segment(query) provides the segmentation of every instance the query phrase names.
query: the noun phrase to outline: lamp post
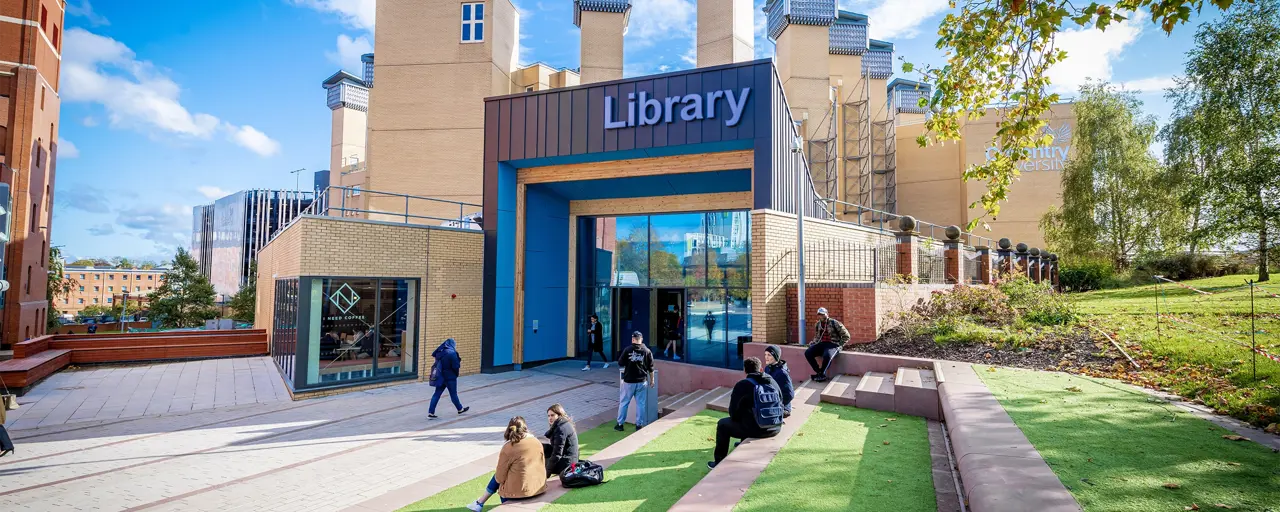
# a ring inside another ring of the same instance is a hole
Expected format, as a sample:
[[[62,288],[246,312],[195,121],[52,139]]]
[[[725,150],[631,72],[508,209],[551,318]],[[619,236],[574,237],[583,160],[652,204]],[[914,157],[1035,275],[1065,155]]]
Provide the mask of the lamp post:
[[[120,324],[120,332],[125,334],[126,330],[125,321],[125,316],[127,313],[127,307],[129,290],[127,285],[123,287],[123,291],[121,307]]]
[[[808,171],[801,166],[797,166],[795,173],[797,178],[796,193],[797,233],[797,260],[798,264],[797,287],[798,312],[797,339],[799,345],[805,345],[806,325],[804,314],[806,310],[804,252],[804,220],[805,212],[803,191],[805,183],[803,173]],[[802,154],[803,140],[800,135],[802,122],[795,122],[795,131],[792,150],[793,160],[799,156],[803,162]]]

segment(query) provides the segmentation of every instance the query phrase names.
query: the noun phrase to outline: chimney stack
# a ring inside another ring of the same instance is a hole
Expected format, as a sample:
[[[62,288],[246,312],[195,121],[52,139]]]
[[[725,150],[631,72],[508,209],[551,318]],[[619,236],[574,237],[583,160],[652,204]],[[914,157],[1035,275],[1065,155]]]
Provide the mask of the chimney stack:
[[[754,59],[753,10],[753,2],[749,0],[697,0],[697,67],[706,67],[748,61]]]
[[[623,75],[623,37],[627,28],[631,6],[631,0],[574,0],[574,22],[581,30],[581,83],[584,84],[621,79]]]

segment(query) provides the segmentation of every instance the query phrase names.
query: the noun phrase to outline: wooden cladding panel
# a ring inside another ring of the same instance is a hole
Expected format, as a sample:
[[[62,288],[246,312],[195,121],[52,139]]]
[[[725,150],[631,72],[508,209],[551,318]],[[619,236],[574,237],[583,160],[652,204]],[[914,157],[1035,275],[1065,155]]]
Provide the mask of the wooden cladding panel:
[[[575,216],[603,216],[690,212],[743,209],[751,209],[753,195],[750,191],[738,192],[657,196],[630,199],[626,201],[618,201],[613,199],[597,200],[584,200],[570,201],[570,215]]]
[[[754,161],[753,152],[749,150],[714,153],[648,158],[547,166],[520,169],[517,174],[517,183],[528,184],[670,174],[746,169],[752,169]]]

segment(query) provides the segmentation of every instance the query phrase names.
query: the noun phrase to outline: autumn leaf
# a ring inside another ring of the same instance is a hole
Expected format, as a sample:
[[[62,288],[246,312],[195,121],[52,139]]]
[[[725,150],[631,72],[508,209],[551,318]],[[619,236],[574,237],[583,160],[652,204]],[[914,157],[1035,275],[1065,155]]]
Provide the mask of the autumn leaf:
[[[1237,462],[1227,462],[1228,465],[1233,466],[1241,466],[1241,464]]]
[[[1180,489],[1180,485],[1175,483],[1170,482],[1168,483],[1163,484],[1163,487],[1167,489]]]
[[[886,441],[883,442],[884,445],[890,445],[890,442],[886,440]]]
[[[1185,505],[1184,510],[1191,511],[1196,510],[1200,510],[1200,507],[1196,504],[1194,503],[1190,506],[1186,506]]]
[[[1219,508],[1228,509],[1234,508],[1228,505],[1219,503],[1220,504],[1215,504],[1215,507]]]
[[[1073,386],[1072,387],[1064,388],[1068,391],[1074,393],[1081,393],[1082,391],[1079,387]]]
[[[1243,437],[1238,435],[1223,435],[1222,437],[1225,439],[1233,441],[1241,441],[1247,439]]]

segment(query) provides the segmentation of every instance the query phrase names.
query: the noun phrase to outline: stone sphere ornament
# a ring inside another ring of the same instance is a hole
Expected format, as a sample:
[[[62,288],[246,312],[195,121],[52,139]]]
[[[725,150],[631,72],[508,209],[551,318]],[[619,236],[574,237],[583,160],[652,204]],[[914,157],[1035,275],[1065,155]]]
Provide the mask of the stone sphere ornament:
[[[998,242],[999,248],[1003,250],[1008,250],[1012,247],[1012,243],[1010,239],[1006,238],[1001,238]]]
[[[1030,247],[1029,252],[1031,256],[1036,256],[1038,257],[1041,253],[1040,249],[1038,248],[1031,248]]]
[[[945,228],[944,233],[948,240],[954,241],[959,240],[962,233],[959,227],[954,225],[952,225]]]
[[[1027,244],[1023,243],[1018,243],[1016,246],[1016,251],[1019,253],[1025,253],[1029,250]]]
[[[902,232],[914,232],[916,227],[916,221],[913,217],[909,216],[903,216],[898,219],[899,227]]]

